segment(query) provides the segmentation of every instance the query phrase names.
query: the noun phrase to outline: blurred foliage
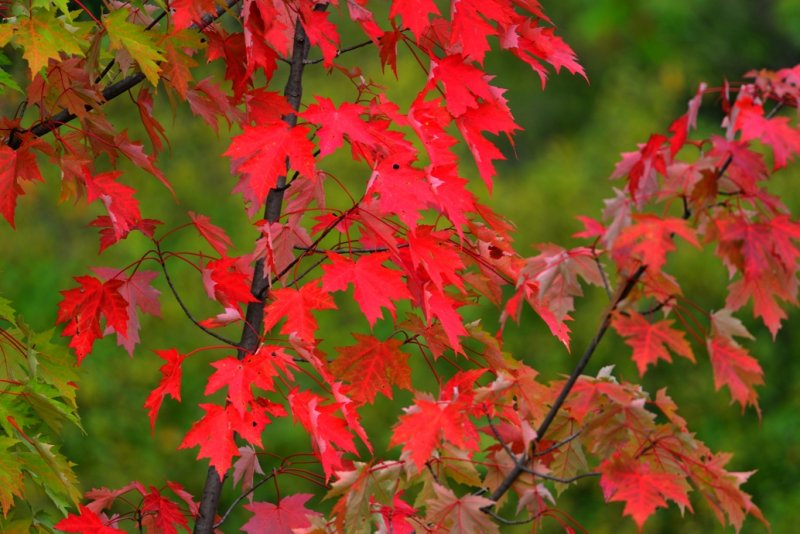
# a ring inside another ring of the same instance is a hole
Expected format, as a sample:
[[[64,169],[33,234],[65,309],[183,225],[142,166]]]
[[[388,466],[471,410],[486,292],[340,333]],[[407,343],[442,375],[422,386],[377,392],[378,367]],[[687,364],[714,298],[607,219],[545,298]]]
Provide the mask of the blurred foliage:
[[[661,132],[680,114],[701,80],[716,86],[753,68],[779,68],[800,60],[800,4],[794,0],[755,0],[748,2],[649,0],[564,0],[544,4],[564,39],[576,50],[591,82],[566,75],[552,76],[546,87],[511,57],[487,57],[488,70],[497,72],[496,85],[509,88],[506,95],[523,131],[504,150],[510,159],[502,165],[491,197],[477,178],[473,190],[518,226],[517,247],[524,254],[534,253],[529,244],[543,242],[577,245],[569,236],[580,228],[574,215],[598,216],[613,184],[607,180],[620,152],[632,150],[652,133]],[[196,450],[176,450],[190,421],[198,419],[211,353],[192,354],[184,366],[183,404],[166,400],[153,436],[142,404],[158,380],[161,361],[150,350],[174,347],[184,353],[215,341],[191,326],[170,295],[165,293],[161,319],[143,318],[142,344],[132,361],[107,337],[82,364],[78,399],[86,437],[76,428],[64,428],[62,451],[74,462],[84,490],[99,486],[118,487],[133,479],[160,486],[169,478],[198,493],[206,474],[206,461],[195,461]],[[727,391],[714,392],[710,366],[698,348],[698,363],[660,364],[642,379],[648,392],[667,386],[693,429],[714,449],[735,452],[732,470],[759,470],[745,486],[778,532],[793,531],[800,495],[795,483],[800,476],[800,449],[795,444],[800,415],[800,367],[792,360],[800,330],[800,315],[794,312],[774,343],[760,324],[749,322],[758,339],[751,351],[760,358],[767,377],[761,400],[763,419],[730,405]],[[58,204],[58,169],[51,169],[46,187],[29,188],[17,211],[18,231],[2,228],[0,290],[39,331],[54,324],[59,291],[72,286],[71,277],[85,273],[89,266],[123,266],[135,261],[152,246],[137,234],[97,258],[96,233],[85,225],[97,214],[94,207]],[[161,166],[174,185],[179,205],[159,183],[139,170],[127,168],[126,182],[138,189],[144,216],[163,220],[167,229],[187,223],[186,211],[201,212],[229,231],[240,254],[247,252],[255,235],[240,209],[241,198],[230,194],[234,182],[222,154],[230,136],[223,127],[219,136],[180,108],[172,120],[164,119],[172,150],[162,156]],[[506,349],[527,359],[549,379],[568,371],[593,334],[605,300],[603,291],[592,290],[578,306],[573,325],[573,354],[567,354],[532,313],[506,328]],[[598,486],[588,479],[561,495],[559,505],[592,533],[636,531],[632,521],[621,518],[622,504],[604,505]],[[676,254],[670,263],[689,301],[712,309],[719,304],[727,276],[722,268],[693,252]],[[647,532],[709,531],[718,527],[707,505],[695,501],[695,514],[680,518],[678,510],[661,511],[647,524]],[[204,297],[198,274],[177,261],[168,263],[177,288],[197,318],[208,317],[218,312]],[[342,297],[338,299],[342,313],[320,314],[321,329],[331,333],[322,349],[352,344],[349,332],[365,327]],[[264,441],[269,452],[281,457],[311,449],[303,432],[286,420],[268,428]],[[639,380],[627,349],[619,339],[606,339],[587,372],[613,363],[622,379]],[[308,71],[306,102],[319,88],[338,101],[354,94],[340,74],[323,72],[320,67]],[[409,402],[407,393],[397,391],[394,402],[381,399],[365,413],[366,427],[390,429],[395,405]],[[393,95],[409,95],[409,76],[422,76],[413,58],[406,56],[400,63],[398,80],[389,73],[381,81]],[[324,161],[345,184],[365,183],[369,172],[341,158]],[[122,98],[110,104],[118,124],[130,124],[131,136],[143,139],[129,102]],[[178,232],[164,244],[171,251],[197,251],[203,245],[189,232]],[[800,175],[795,171],[778,173],[774,190],[799,207],[792,189]],[[480,318],[487,331],[496,329],[498,312],[488,307],[464,310],[470,319]],[[343,66],[376,65],[375,51],[367,48],[341,58]],[[280,476],[280,494],[313,490],[305,480]],[[228,484],[223,495],[222,509],[237,495]],[[165,95],[161,93],[160,116],[169,117]],[[701,116],[707,127],[717,126],[718,116]],[[546,522],[544,532],[558,531],[556,522]],[[474,177],[467,154],[463,172]],[[388,333],[392,326],[386,321],[377,326]],[[423,369],[414,380],[430,380]],[[748,521],[744,530],[764,529]],[[155,261],[142,268],[159,269]],[[168,292],[162,276],[159,288]]]

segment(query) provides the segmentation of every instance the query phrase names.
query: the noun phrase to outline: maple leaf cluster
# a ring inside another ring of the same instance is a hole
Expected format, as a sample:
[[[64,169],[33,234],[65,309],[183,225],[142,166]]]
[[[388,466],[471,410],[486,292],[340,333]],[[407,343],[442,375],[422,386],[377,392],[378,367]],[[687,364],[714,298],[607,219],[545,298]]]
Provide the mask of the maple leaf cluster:
[[[558,515],[554,492],[596,475],[607,502],[624,501],[624,512],[640,526],[668,501],[692,511],[691,488],[707,501],[721,523],[740,529],[747,514],[766,521],[741,486],[750,474],[726,471],[727,454],[712,452],[691,432],[664,388],[653,397],[637,385],[615,378],[609,366],[593,377],[582,373],[607,329],[615,330],[629,345],[639,373],[676,354],[694,362],[706,350],[717,389],[727,386],[735,402],[758,409],[756,386],[763,382],[761,366],[739,341],[752,336],[733,314],[749,303],[774,337],[786,315],[782,303],[796,305],[799,226],[765,182],[800,153],[800,131],[790,118],[776,115],[779,107],[798,107],[800,68],[750,73],[750,82],[713,91],[702,85],[682,116],[621,160],[611,177],[625,182],[607,202],[603,222],[583,216],[582,246],[539,245],[537,254],[527,258],[513,250],[513,226],[478,200],[457,147],[463,143],[488,191],[504,156],[492,137],[520,131],[503,92],[483,66],[493,44],[523,61],[545,84],[549,69],[585,76],[574,55],[535,0],[453,0],[446,11],[431,0],[393,0],[383,21],[367,1],[245,0],[231,25],[214,22],[238,2],[177,0],[162,14],[136,1],[87,19],[57,3],[15,7],[17,17],[0,25],[0,44],[20,48],[30,74],[24,96],[40,117],[25,128],[21,118],[3,119],[0,182],[0,213],[13,226],[23,183],[43,181],[38,162],[45,158],[62,170],[62,196],[99,203],[100,252],[139,232],[152,241],[154,250],[122,269],[98,268],[62,293],[57,320],[80,362],[106,334],[133,354],[139,341],[139,313],[159,314],[156,272],[142,269],[145,259],[158,261],[167,287],[196,327],[225,345],[222,356],[210,361],[204,396],[225,392],[223,402],[198,401],[201,414],[178,448],[198,447],[220,480],[231,470],[245,497],[257,487],[254,481],[294,475],[319,479],[335,502],[327,516],[306,507],[310,494],[287,495],[273,503],[251,500],[245,532],[356,531],[375,525],[380,531],[500,532],[492,516],[501,510],[539,522]],[[223,121],[237,131],[226,151],[257,241],[238,256],[228,233],[204,214],[188,213],[188,224],[162,233],[157,220],[144,218],[134,190],[116,168],[123,157],[172,188],[155,160],[166,141],[150,87],[161,89],[216,130]],[[594,340],[568,378],[543,383],[529,361],[504,351],[503,326],[528,306],[569,350],[571,313],[586,284],[606,290],[610,301]],[[155,488],[133,483],[119,490],[92,490],[88,504],[56,525],[63,531],[118,532],[120,521],[137,520],[140,528],[168,532],[187,527],[186,516],[215,521],[179,484],[167,483],[185,510]],[[695,312],[668,269],[670,255],[685,244],[713,249],[732,278],[724,304],[715,312]],[[358,66],[348,65],[345,53],[367,45],[376,48],[382,66],[398,76],[398,51],[407,50],[426,73],[409,104],[394,103]],[[263,473],[261,451],[271,448],[265,428],[286,417],[305,429],[320,475],[285,460]],[[144,403],[154,430],[165,398],[181,401],[184,361],[210,348],[159,350],[161,379]],[[414,400],[391,422],[390,448],[400,447],[398,459],[384,459],[361,420],[381,396],[391,399],[403,389]],[[197,268],[200,286],[220,312],[197,321],[171,282],[168,264],[176,258]],[[114,126],[102,110],[105,102],[146,82],[133,98],[152,151]],[[317,63],[355,88],[351,101],[337,102],[322,94],[302,100],[302,73]],[[332,318],[348,307],[349,295],[363,318],[349,346],[327,349],[318,317]],[[711,91],[722,96],[724,135],[692,139],[703,97]],[[464,308],[489,301],[501,312],[497,328],[464,320]],[[170,251],[170,236],[195,231],[211,252]],[[105,515],[120,495],[136,491],[142,499],[134,514]],[[193,78],[200,58],[224,68],[224,81]],[[343,18],[364,33],[364,43],[345,47],[339,29]],[[349,156],[362,172],[340,180],[334,154]],[[290,65],[284,94],[274,91],[274,80],[283,63]],[[434,389],[422,386],[420,368],[433,375]],[[17,493],[0,494],[4,515]],[[241,327],[240,341],[227,338],[233,325]],[[105,84],[112,69],[123,80]],[[98,73],[99,57],[110,67]],[[40,137],[53,132],[52,145]]]

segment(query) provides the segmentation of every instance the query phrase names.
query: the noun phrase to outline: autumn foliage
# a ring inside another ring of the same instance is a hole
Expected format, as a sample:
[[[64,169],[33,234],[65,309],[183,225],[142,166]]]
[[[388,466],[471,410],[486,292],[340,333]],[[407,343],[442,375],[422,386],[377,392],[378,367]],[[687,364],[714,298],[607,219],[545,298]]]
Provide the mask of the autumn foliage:
[[[104,533],[145,528],[149,532],[228,530],[226,512],[217,509],[221,483],[237,486],[249,516],[244,532],[496,532],[511,522],[572,524],[558,511],[558,494],[575,484],[599,484],[606,502],[619,502],[640,530],[657,509],[672,505],[691,512],[704,501],[721,523],[740,529],[747,514],[767,523],[742,486],[751,474],[726,470],[729,454],[712,451],[695,436],[664,388],[653,392],[616,378],[610,365],[592,377],[582,373],[603,337],[612,329],[628,344],[640,375],[676,357],[710,363],[714,383],[743,408],[757,409],[763,370],[745,342],[753,337],[736,315],[753,313],[774,338],[796,300],[800,225],[768,187],[770,177],[800,154],[800,130],[790,114],[800,99],[800,67],[749,73],[741,83],[699,87],[682,116],[623,157],[613,172],[614,188],[600,217],[583,216],[577,247],[541,244],[530,258],[513,249],[513,227],[472,191],[492,188],[496,161],[504,159],[497,140],[521,129],[483,60],[492,48],[516,56],[545,85],[552,71],[586,75],[536,0],[418,0],[317,2],[310,0],[178,1],[109,3],[96,13],[79,2],[14,2],[3,4],[0,45],[25,62],[24,78],[0,70],[0,90],[27,103],[0,122],[0,211],[8,226],[35,224],[16,215],[30,187],[43,187],[42,166],[58,167],[63,200],[96,203],[104,213],[89,223],[101,253],[137,232],[152,240],[152,250],[126,265],[98,268],[99,259],[62,291],[56,322],[71,355],[47,334],[34,334],[4,300],[0,300],[0,344],[4,366],[0,447],[0,525]],[[74,363],[92,357],[94,343],[113,335],[124,353],[152,349],[164,362],[142,411],[156,434],[163,402],[181,401],[184,360],[208,360],[205,395],[225,392],[224,403],[202,402],[180,445],[210,465],[205,488],[185,488],[165,475],[159,488],[134,481],[119,489],[99,488],[79,495],[71,466],[54,445],[62,422],[77,423]],[[174,193],[156,158],[169,145],[160,122],[169,112],[153,94],[162,93],[215,131],[223,123],[236,133],[226,152],[237,193],[252,223],[253,247],[236,251],[228,231],[203,214],[188,212],[185,225],[171,229],[143,215],[151,210],[116,165],[126,159],[164,184],[164,196]],[[218,314],[196,319],[187,309],[185,326],[198,329],[198,346],[189,353],[148,345],[138,317],[159,314],[162,301],[183,303],[169,274],[176,261],[195,266],[196,288],[218,304]],[[668,267],[671,252],[709,249],[729,273],[728,297],[711,311],[689,307]],[[563,379],[541,382],[531,360],[504,351],[503,331],[528,306],[566,348]],[[407,103],[393,102],[346,53],[370,46],[381,69],[398,77],[398,54],[411,55],[425,75]],[[296,446],[316,459],[310,471],[259,453],[270,450],[269,425],[287,417],[306,430],[309,441]],[[402,389],[412,393],[412,402],[390,416],[389,450],[379,450],[360,419],[380,395],[392,399]],[[364,319],[353,326],[351,344],[323,352],[318,317],[336,313],[351,298]],[[147,139],[134,139],[105,115],[105,104],[122,94],[135,106]],[[570,323],[576,301],[589,286],[609,297],[598,326]],[[351,87],[349,101],[336,102],[319,87],[304,87],[303,72],[327,68],[333,80]],[[262,482],[301,473],[318,492],[274,496]],[[500,323],[464,321],[464,309],[488,301],[499,309]],[[723,120],[715,134],[697,134],[700,107],[718,107]],[[196,232],[207,244],[202,253],[171,249],[175,232]],[[361,169],[359,176],[339,177],[333,154],[349,156]],[[571,328],[597,329],[589,347],[571,347]],[[25,501],[32,485],[42,486],[52,504]],[[433,390],[416,381],[414,369],[434,375]],[[197,78],[209,62],[221,76]],[[275,88],[278,73],[287,80],[284,91]],[[324,494],[329,506],[308,503]]]

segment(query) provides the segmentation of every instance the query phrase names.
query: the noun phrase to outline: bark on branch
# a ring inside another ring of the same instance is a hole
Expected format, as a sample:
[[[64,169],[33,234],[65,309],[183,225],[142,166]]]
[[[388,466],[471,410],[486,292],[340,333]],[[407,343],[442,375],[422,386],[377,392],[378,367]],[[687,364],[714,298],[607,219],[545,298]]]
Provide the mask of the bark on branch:
[[[238,347],[237,358],[242,359],[257,349],[260,342],[260,333],[263,325],[264,303],[268,293],[269,278],[264,271],[264,258],[255,263],[251,292],[259,300],[248,304],[245,315],[245,322]],[[305,30],[298,18],[296,24],[290,70],[284,94],[294,110],[299,111],[303,88],[302,78],[310,46]],[[214,523],[223,481],[214,467],[210,465],[208,472],[196,523],[194,529],[194,534],[213,534]],[[265,205],[264,218],[271,223],[279,220],[286,186],[286,175],[278,178],[276,187],[270,190]],[[295,113],[282,117],[291,127],[298,121]],[[314,9],[324,10],[326,6],[318,5]]]

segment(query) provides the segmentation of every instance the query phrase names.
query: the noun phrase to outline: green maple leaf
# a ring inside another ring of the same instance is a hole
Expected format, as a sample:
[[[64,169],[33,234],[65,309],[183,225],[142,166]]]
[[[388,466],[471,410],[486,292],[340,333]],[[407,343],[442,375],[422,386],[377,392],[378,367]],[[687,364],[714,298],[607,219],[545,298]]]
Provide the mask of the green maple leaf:
[[[109,37],[112,50],[125,49],[136,62],[145,76],[154,86],[158,85],[160,68],[159,63],[165,60],[162,50],[157,46],[152,37],[143,27],[126,21],[129,14],[128,9],[119,9],[105,16],[103,21]]]
[[[88,43],[87,36],[90,30],[91,26],[81,22],[67,22],[62,18],[56,18],[54,14],[45,10],[33,10],[30,17],[20,17],[17,22],[9,25],[15,45],[22,48],[23,57],[28,63],[32,74],[36,74],[46,67],[50,59],[59,59],[61,52],[71,55],[83,55],[83,48]],[[0,43],[9,34],[8,28],[0,37]]]

